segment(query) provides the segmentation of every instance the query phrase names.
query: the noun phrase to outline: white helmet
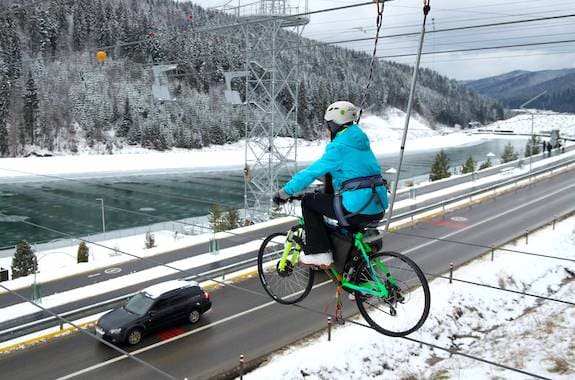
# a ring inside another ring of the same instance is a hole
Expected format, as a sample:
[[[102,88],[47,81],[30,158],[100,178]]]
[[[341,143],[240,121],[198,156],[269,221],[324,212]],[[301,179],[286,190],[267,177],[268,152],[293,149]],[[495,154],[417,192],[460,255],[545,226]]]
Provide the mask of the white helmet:
[[[346,101],[338,101],[328,106],[328,107],[325,113],[324,120],[328,122],[333,122],[338,125],[342,126],[355,121],[357,118],[358,113],[358,109],[353,103]]]

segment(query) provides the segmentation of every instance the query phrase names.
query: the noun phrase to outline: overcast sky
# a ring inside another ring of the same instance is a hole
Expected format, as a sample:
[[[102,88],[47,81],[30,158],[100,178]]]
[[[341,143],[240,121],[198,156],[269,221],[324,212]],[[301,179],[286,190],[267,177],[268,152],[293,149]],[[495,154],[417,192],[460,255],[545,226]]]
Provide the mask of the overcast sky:
[[[501,74],[514,70],[538,70],[568,68],[575,68],[575,43],[558,44],[479,51],[423,55],[422,65],[455,79],[474,79]],[[449,28],[571,14],[575,14],[575,2],[571,0],[508,1],[496,0],[431,0],[432,9],[427,22],[427,32]],[[427,33],[424,48],[426,52],[558,41],[575,39],[575,17],[561,19],[449,32]],[[304,36],[325,42],[375,36],[376,9],[374,4],[355,8],[312,15],[310,24],[304,30]],[[394,0],[386,3],[381,35],[415,32],[419,32],[422,19],[422,0]],[[381,39],[378,48],[378,56],[416,54],[418,36]],[[310,11],[365,2],[361,0],[309,0]],[[213,7],[228,3],[238,5],[238,0],[198,0],[193,2],[206,7]],[[373,40],[345,45],[350,48],[372,52]],[[392,59],[402,63],[414,64],[415,56]],[[290,4],[304,6],[306,0],[290,0]],[[241,0],[241,4],[251,3],[257,0]]]

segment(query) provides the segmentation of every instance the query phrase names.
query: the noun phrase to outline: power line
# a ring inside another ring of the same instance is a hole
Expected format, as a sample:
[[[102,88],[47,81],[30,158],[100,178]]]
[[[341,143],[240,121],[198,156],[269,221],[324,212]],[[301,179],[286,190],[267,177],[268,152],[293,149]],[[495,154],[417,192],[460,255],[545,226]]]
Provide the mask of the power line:
[[[560,299],[548,297],[530,293],[508,289],[486,284],[460,279],[453,277],[441,275],[433,274],[434,273],[422,272],[427,276],[435,278],[439,278],[451,281],[464,283],[467,284],[501,291],[535,298],[569,305],[570,306],[575,306],[575,302],[565,301]]]
[[[440,43],[434,43],[433,49],[429,51],[435,51],[435,48],[441,46],[456,46],[473,44],[485,42],[494,42],[512,40],[518,40],[527,38],[531,39],[535,36],[517,36],[513,37],[510,37],[494,39],[490,39],[459,41],[455,41]],[[388,46],[384,49],[387,52],[395,50],[407,50],[413,47],[411,45],[405,45],[401,46]],[[573,33],[552,33],[550,34],[540,34],[535,37],[539,38],[544,37],[552,37],[563,36],[568,35],[572,37]]]
[[[464,353],[455,349],[447,348],[431,343],[430,343],[413,338],[409,337],[401,337],[404,339],[416,343],[424,345],[447,352],[451,354],[456,355],[462,356],[473,360],[478,361],[497,367],[519,373],[530,376],[534,378],[545,380],[552,380],[552,379],[513,367],[485,359],[472,355]]]
[[[512,249],[504,248],[498,248],[486,245],[455,240],[452,239],[433,237],[405,232],[395,231],[390,233],[403,236],[413,237],[444,242],[458,244],[472,247],[483,248],[491,250],[495,250],[508,252],[527,255],[540,257],[558,260],[566,261],[575,263],[575,259],[543,254],[535,253],[524,251]]]
[[[163,377],[170,379],[177,380],[177,378],[141,359],[105,340],[80,327],[74,323],[56,313],[55,313],[33,301],[8,288],[0,283],[0,287],[7,292],[12,294],[28,303],[29,303],[65,323],[70,325],[83,334],[104,344],[110,348],[120,353],[124,356],[137,362],[159,374]]]
[[[444,21],[442,20],[441,24],[460,24],[463,22],[491,20],[509,17],[510,16],[501,16],[499,17],[483,17],[477,18],[459,19],[451,21]],[[540,16],[543,14],[557,12],[568,12],[572,11],[572,8],[568,8],[566,9],[557,9],[549,11],[544,11],[524,13],[519,13],[514,15],[513,17],[526,16],[533,16],[535,15]],[[396,29],[402,29],[414,27],[418,27],[418,24],[410,24],[392,25],[390,26],[386,24],[385,30]],[[333,35],[335,31],[329,31],[323,32],[314,33],[306,35],[306,37],[313,36],[317,36],[326,34],[329,35]],[[334,23],[337,25],[341,25],[341,22],[336,21],[330,22],[325,22],[320,24],[330,24]],[[372,31],[375,27],[368,26],[361,29],[367,31]],[[348,33],[352,31],[338,31],[337,34]],[[394,5],[392,3],[390,6]],[[363,20],[364,18],[360,19]]]
[[[461,52],[479,51],[500,49],[509,48],[522,47],[539,46],[543,46],[575,42],[575,39],[570,40],[554,41],[535,43],[516,44],[508,45],[474,48],[456,49],[440,51],[434,51],[422,52],[423,55],[452,53]],[[383,56],[378,56],[377,59],[385,59],[405,57],[414,56],[415,53],[411,54],[406,54]],[[367,58],[355,58],[364,60]]]
[[[570,18],[575,17],[575,14],[567,14],[564,15],[544,17],[521,20],[492,23],[468,26],[457,27],[425,31],[429,34],[474,29],[517,24],[557,19]],[[372,37],[366,37],[364,38],[359,38],[325,42],[322,44],[337,44],[354,42],[369,41],[375,39]],[[393,38],[412,36],[417,36],[419,32],[411,32],[407,33],[401,33],[389,35],[384,35],[379,37],[380,39]]]

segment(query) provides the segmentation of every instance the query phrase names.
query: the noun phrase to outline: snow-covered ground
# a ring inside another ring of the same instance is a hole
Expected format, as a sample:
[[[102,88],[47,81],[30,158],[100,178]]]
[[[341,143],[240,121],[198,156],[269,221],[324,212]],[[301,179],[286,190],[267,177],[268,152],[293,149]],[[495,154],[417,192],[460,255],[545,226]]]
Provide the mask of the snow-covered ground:
[[[420,330],[412,334],[412,338],[448,348],[454,348],[468,354],[553,379],[575,379],[575,306],[456,282],[452,284],[440,278],[431,282],[432,307],[428,320]],[[276,378],[289,379],[524,379],[528,376],[410,342],[404,339],[386,337],[366,328],[349,324],[333,327],[331,343],[325,332],[287,348],[276,354],[264,365],[244,377],[251,380]],[[575,263],[502,251],[497,251],[493,263],[487,255],[453,272],[454,278],[471,281],[567,301],[575,303]],[[550,226],[530,235],[528,245],[523,238],[504,247],[511,249],[575,259],[575,216],[557,224],[555,231]]]
[[[236,143],[219,146],[212,146],[197,150],[174,149],[167,152],[160,152],[131,147],[111,155],[100,155],[96,156],[88,154],[69,156],[13,158],[0,158],[0,180],[28,175],[22,172],[44,175],[66,174],[71,175],[95,175],[100,176],[106,173],[131,172],[147,172],[177,170],[193,171],[218,170],[243,167],[245,158],[245,142],[241,141]],[[411,151],[434,149],[477,144],[486,139],[494,136],[476,135],[441,126],[435,130],[430,127],[428,123],[417,116],[411,118],[406,150]],[[403,132],[404,112],[396,109],[390,109],[383,116],[365,115],[360,124],[370,138],[374,152],[378,155],[398,153]],[[551,129],[561,129],[562,133],[575,133],[575,114],[553,114],[535,117],[535,131],[539,132]],[[312,141],[298,140],[298,162],[307,163],[315,160],[321,155],[327,142],[326,140]],[[522,133],[531,126],[529,115],[518,115],[513,118],[483,127],[487,129],[491,128],[510,129]],[[279,147],[291,144],[281,137],[276,143]]]

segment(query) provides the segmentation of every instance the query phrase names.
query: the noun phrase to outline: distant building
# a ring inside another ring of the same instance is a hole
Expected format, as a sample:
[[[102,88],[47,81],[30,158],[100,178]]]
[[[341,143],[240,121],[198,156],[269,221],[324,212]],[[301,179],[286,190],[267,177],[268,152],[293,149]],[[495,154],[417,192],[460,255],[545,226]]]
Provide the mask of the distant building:
[[[471,129],[480,127],[483,125],[479,122],[475,121],[472,121],[468,122],[467,128]]]

